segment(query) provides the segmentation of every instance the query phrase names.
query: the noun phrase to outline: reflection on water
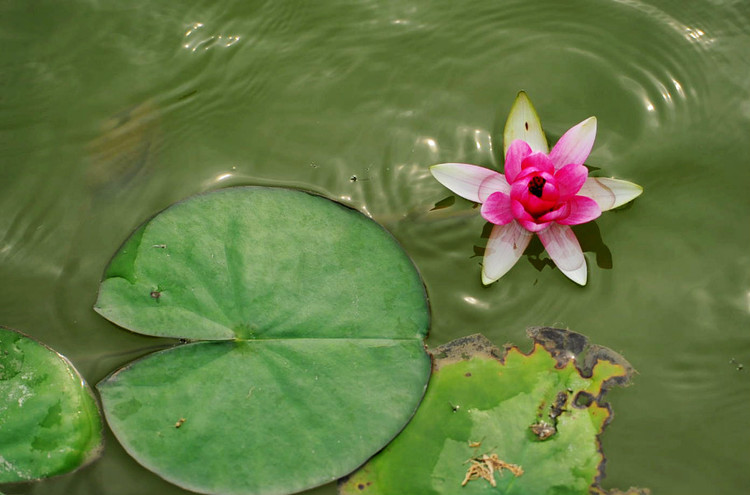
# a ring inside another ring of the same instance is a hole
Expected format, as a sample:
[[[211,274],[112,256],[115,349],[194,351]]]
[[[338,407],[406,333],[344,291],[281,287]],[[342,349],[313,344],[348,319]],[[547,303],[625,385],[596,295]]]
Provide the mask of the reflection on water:
[[[601,269],[611,269],[613,265],[611,251],[604,243],[596,220],[584,224],[573,226],[573,230],[579,242],[584,253],[589,252],[595,254],[596,264]],[[543,245],[537,236],[533,236],[523,255],[537,271],[542,271],[546,265],[556,270],[555,262],[547,255]],[[474,245],[473,257],[484,258],[486,242],[490,236],[493,224],[486,222],[481,234],[483,245]]]
[[[732,362],[750,363],[750,259],[749,198],[750,114],[750,13],[747,2],[648,0],[497,1],[401,0],[306,2],[172,1],[127,3],[39,0],[31,11],[25,2],[5,2],[0,8],[3,37],[0,137],[0,323],[21,329],[66,354],[92,382],[156,342],[115,328],[91,311],[101,273],[113,252],[136,226],[169,204],[194,193],[240,184],[290,186],[311,190],[349,204],[386,225],[413,258],[427,284],[433,313],[432,346],[479,331],[499,344],[509,341],[524,345],[527,325],[566,326],[624,354],[640,372],[633,387],[612,396],[616,418],[602,441],[609,457],[606,486],[648,485],[656,493],[734,493],[750,483],[742,458],[749,439],[750,375]],[[574,122],[596,114],[600,129],[589,163],[600,174],[643,184],[645,192],[632,206],[575,229],[590,266],[588,286],[578,288],[553,270],[539,243],[530,244],[525,259],[491,288],[480,285],[483,219],[467,200],[455,199],[429,174],[429,164],[462,162],[502,169],[502,127],[518,90],[530,92],[552,143]],[[143,470],[110,439],[105,457],[81,473],[17,489],[18,493],[57,494],[185,493]],[[309,493],[332,495],[336,489],[330,485]],[[694,470],[696,452],[703,469]]]
[[[108,118],[102,125],[100,135],[89,143],[87,147],[90,163],[86,176],[88,185],[98,193],[115,193],[126,188],[131,181],[147,172],[147,165],[155,159],[152,155],[157,146],[160,136],[158,126],[158,112],[154,102],[149,100]]]
[[[205,34],[205,27],[203,23],[199,22],[195,22],[190,26],[185,34],[185,41],[182,47],[193,52],[200,50],[207,50],[216,46],[227,48],[239,42],[241,36],[235,35],[210,34]]]

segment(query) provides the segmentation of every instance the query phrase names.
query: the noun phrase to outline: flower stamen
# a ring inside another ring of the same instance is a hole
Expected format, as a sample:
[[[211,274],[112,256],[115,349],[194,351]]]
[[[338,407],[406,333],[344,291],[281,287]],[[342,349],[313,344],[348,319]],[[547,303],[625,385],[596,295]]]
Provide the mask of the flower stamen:
[[[547,180],[540,176],[535,176],[528,182],[528,189],[529,193],[539,198],[542,198],[544,186]]]

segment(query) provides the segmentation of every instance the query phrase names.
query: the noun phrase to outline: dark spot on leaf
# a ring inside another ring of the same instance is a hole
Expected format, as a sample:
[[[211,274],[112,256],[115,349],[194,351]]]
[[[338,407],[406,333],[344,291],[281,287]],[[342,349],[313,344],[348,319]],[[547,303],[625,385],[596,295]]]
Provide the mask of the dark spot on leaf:
[[[122,402],[118,403],[113,409],[113,414],[118,418],[122,420],[126,419],[129,416],[139,411],[142,406],[141,402],[134,398],[130,398],[132,399]]]
[[[0,380],[9,380],[15,377],[22,370],[25,358],[23,352],[18,345],[18,341],[22,338],[19,336],[11,336],[6,340],[0,341],[0,345],[7,346],[0,361]]]
[[[580,334],[566,330],[548,327],[532,327],[527,330],[527,334],[537,342],[543,345],[558,362],[562,367],[566,364],[571,356],[581,354],[588,343],[588,339]]]
[[[38,433],[31,442],[31,448],[38,451],[49,453],[60,447],[64,437],[60,433],[59,425],[62,425],[62,404],[58,399],[57,403],[49,408],[46,416],[39,424],[43,429],[38,431]]]
[[[54,405],[50,407],[46,416],[40,424],[41,427],[46,428],[50,428],[57,425],[61,424],[62,420],[62,408],[61,401],[58,400]]]
[[[155,290],[150,292],[150,296],[154,299],[159,299],[161,295],[161,292]]]
[[[568,391],[560,391],[557,395],[553,404],[551,405],[549,415],[550,418],[555,419],[561,414],[565,411],[565,406],[567,405],[568,397]]]
[[[469,372],[467,372],[466,374],[465,372],[465,377],[470,377],[473,375]]]
[[[527,122],[525,122],[525,128],[528,132],[529,128],[529,123]]]
[[[359,178],[355,175],[352,175],[349,180],[352,182],[356,182],[358,179]]]
[[[574,406],[578,408],[585,408],[590,406],[594,402],[594,397],[590,394],[586,392],[580,391],[575,397],[573,401]]]

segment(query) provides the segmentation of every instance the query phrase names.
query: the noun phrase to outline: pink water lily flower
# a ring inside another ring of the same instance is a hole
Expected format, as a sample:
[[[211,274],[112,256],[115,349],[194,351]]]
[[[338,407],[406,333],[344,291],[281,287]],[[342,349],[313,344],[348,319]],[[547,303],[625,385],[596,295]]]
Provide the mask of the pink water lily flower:
[[[593,146],[597,122],[595,117],[590,117],[568,130],[550,151],[538,117],[526,93],[520,92],[509,115],[504,133],[505,174],[474,165],[455,163],[446,163],[433,166],[430,170],[436,179],[459,196],[481,204],[481,215],[494,225],[486,248],[481,279],[485,285],[495,282],[507,272],[520,258],[534,234],[538,235],[548,254],[565,275],[580,285],[586,285],[587,273],[585,259],[579,243],[570,226],[588,222],[600,216],[602,212],[622,205],[642,194],[642,188],[630,182],[607,178],[589,178],[587,169],[584,164]]]

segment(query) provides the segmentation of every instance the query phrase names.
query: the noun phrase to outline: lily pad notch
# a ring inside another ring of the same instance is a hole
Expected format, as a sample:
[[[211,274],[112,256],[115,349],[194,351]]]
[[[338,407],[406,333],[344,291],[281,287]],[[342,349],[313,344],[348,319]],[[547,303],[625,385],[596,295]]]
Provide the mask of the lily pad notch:
[[[202,194],[171,206],[138,228],[115,256],[106,270],[95,309],[110,321],[140,334],[186,339],[193,342],[148,355],[115,372],[98,384],[107,421],[124,448],[141,464],[171,482],[196,492],[231,494],[289,494],[333,481],[351,472],[388,443],[412,417],[424,393],[432,365],[423,343],[429,327],[429,309],[425,288],[413,263],[387,231],[358,211],[316,195],[296,190],[260,187],[238,187]]]

